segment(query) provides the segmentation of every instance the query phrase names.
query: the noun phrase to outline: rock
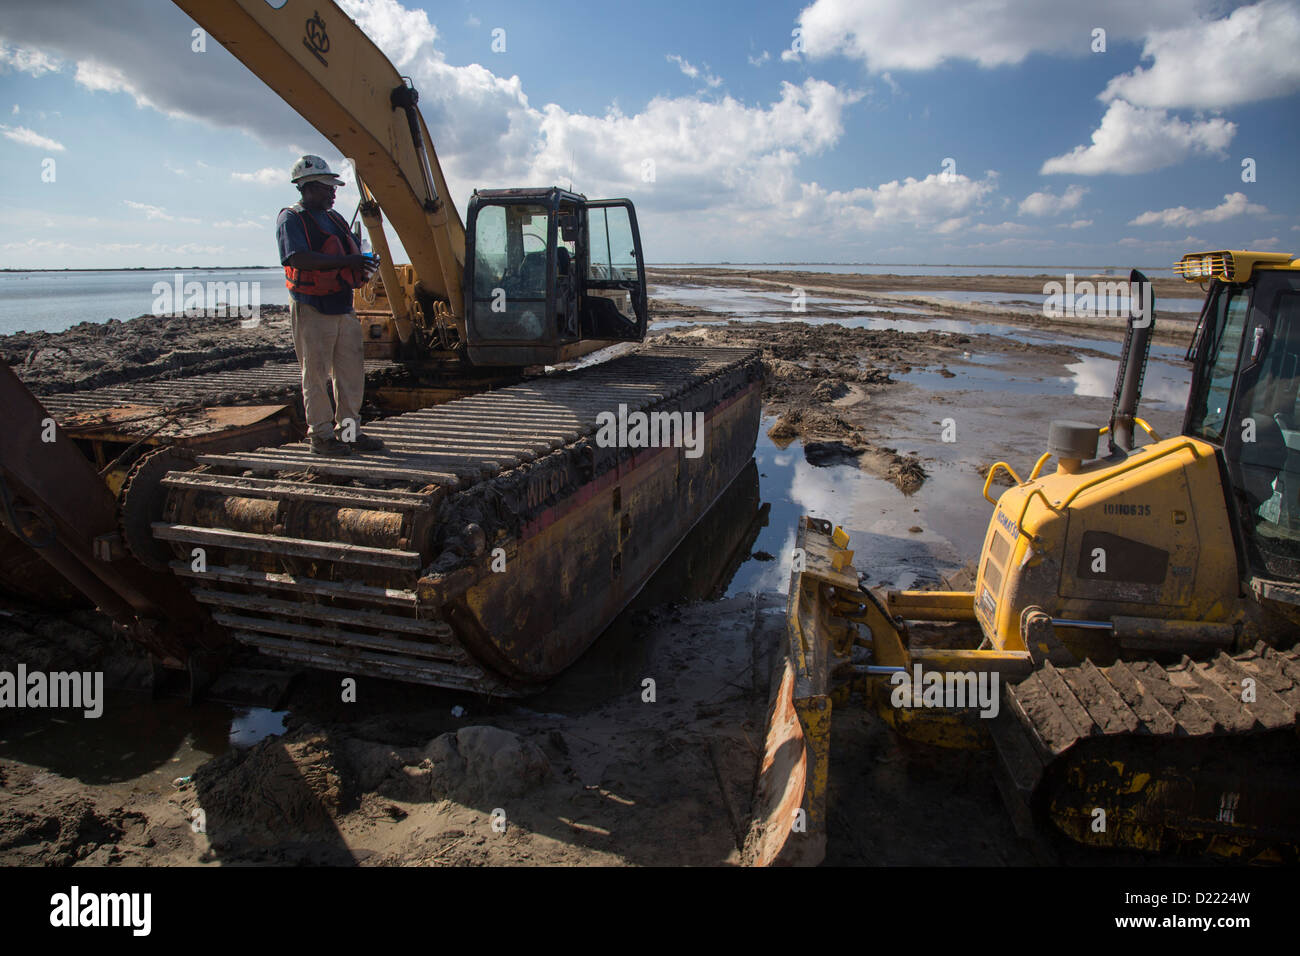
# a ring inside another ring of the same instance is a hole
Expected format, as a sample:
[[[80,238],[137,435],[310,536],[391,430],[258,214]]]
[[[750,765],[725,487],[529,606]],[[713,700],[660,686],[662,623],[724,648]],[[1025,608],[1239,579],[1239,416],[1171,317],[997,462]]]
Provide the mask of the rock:
[[[419,753],[404,755],[393,748],[385,745],[357,739],[349,739],[344,748],[349,763],[355,775],[357,791],[364,792],[379,790],[386,780],[402,772],[406,763],[419,759]]]
[[[812,389],[811,398],[821,402],[830,402],[842,397],[848,393],[848,388],[841,380],[827,378],[821,381]]]
[[[550,773],[549,761],[539,748],[515,734],[497,727],[479,725],[462,728],[454,733],[443,734],[429,744],[424,753],[431,766],[430,785],[435,796],[445,796],[462,802],[517,797],[541,783]]]
[[[799,432],[798,426],[802,418],[801,414],[797,409],[784,413],[769,430],[768,435],[775,441],[788,441],[798,436]]]
[[[821,467],[851,463],[864,453],[864,448],[856,448],[841,441],[805,441],[804,446],[805,459],[812,465]]]

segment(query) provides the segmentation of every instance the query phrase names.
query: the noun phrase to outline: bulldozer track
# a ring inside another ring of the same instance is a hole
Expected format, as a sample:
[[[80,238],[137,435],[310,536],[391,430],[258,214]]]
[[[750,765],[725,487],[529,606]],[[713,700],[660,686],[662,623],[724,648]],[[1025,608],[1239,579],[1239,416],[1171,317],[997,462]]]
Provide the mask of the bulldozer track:
[[[716,409],[720,400],[752,384],[759,374],[758,353],[743,349],[648,348],[628,357],[472,396],[368,424],[365,433],[384,439],[385,450],[334,459],[313,455],[304,443],[237,453],[197,455],[198,470],[169,473],[161,482],[170,491],[164,520],[153,525],[154,537],[171,543],[177,558],[169,566],[192,583],[193,594],[237,640],[271,655],[309,665],[498,695],[526,693],[531,682],[505,673],[491,655],[469,649],[430,582],[467,565],[503,536],[526,537],[590,494],[605,454],[618,461],[620,449],[597,450],[591,441],[599,413],[664,406]],[[464,515],[479,516],[478,547],[451,534],[466,527]],[[203,549],[207,562],[197,567],[189,558],[195,548]]]
[[[1261,642],[1249,651],[1198,661],[1186,658],[1168,667],[1146,660],[1058,668],[1046,661],[1033,674],[1005,690],[1008,711],[991,727],[1003,772],[999,781],[1019,826],[1033,813],[1043,813],[1077,842],[1152,850],[1193,841],[1209,852],[1232,856],[1259,852],[1293,854],[1300,842],[1293,809],[1300,796],[1300,741],[1296,736],[1300,699],[1300,651],[1275,649]]]
[[[1084,738],[1130,734],[1196,737],[1270,731],[1294,726],[1300,706],[1300,654],[1294,651],[1279,651],[1262,644],[1252,650],[1232,657],[1222,653],[1210,661],[1195,662],[1185,657],[1177,664],[1166,668],[1150,661],[1118,662],[1102,668],[1087,661],[1076,667],[1058,668],[1045,660],[1039,670],[1007,691],[1007,698],[1014,712],[1031,732],[1036,748],[1049,759],[1060,755]],[[1243,680],[1254,679],[1254,702],[1243,702]]]

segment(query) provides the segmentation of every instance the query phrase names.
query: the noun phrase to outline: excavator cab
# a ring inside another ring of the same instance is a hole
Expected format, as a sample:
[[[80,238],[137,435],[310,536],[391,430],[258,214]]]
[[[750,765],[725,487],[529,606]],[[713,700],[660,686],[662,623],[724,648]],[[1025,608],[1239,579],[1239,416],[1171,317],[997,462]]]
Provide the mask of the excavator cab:
[[[647,325],[647,298],[643,257],[634,207],[628,199],[590,200],[581,195],[554,187],[533,189],[476,190],[468,206],[465,275],[468,351],[474,365],[522,365],[556,364],[618,342],[643,341]]]
[[[1300,582],[1300,410],[1297,399],[1300,388],[1300,268],[1291,267],[1289,255],[1231,252],[1184,256],[1177,271],[1188,279],[1209,278],[1212,283],[1187,357],[1195,364],[1183,433],[1216,446],[1224,457],[1230,508],[1240,529],[1245,562],[1253,574],[1273,581]]]

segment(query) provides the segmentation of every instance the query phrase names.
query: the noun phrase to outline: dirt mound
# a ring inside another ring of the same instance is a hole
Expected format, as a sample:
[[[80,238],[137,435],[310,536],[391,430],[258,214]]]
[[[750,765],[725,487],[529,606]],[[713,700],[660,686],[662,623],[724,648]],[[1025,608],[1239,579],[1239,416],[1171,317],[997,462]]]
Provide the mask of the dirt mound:
[[[894,483],[906,494],[911,494],[921,487],[928,476],[917,457],[900,455],[892,448],[876,445],[866,437],[864,427],[836,414],[818,408],[806,409],[795,408],[783,413],[768,431],[769,438],[781,445],[802,437],[805,457],[810,464],[821,467],[855,463],[864,470]]]
[[[291,361],[294,355],[287,307],[265,306],[256,327],[244,328],[239,318],[202,318],[141,316],[125,322],[111,320],[105,323],[83,322],[61,332],[22,332],[0,337],[0,361],[9,364],[34,393],[40,395],[97,388],[110,385],[250,367],[270,361]]]
[[[85,861],[101,864],[120,863],[119,844],[128,843],[147,845],[150,841],[146,833],[148,822],[144,815],[115,808],[105,813],[98,812],[91,801],[83,797],[60,797],[38,808],[0,808],[0,856],[10,865],[66,866]]]
[[[233,749],[204,764],[194,773],[192,787],[205,816],[205,826],[214,847],[244,844],[267,846],[278,844],[290,838],[333,831],[336,819],[351,806],[357,791],[351,766],[336,755],[335,743],[326,732],[304,727],[290,736],[266,738],[249,749]]]
[[[413,804],[449,799],[462,804],[492,806],[531,791],[550,777],[550,762],[539,748],[513,732],[492,726],[471,726],[437,737],[423,748],[399,748],[305,725],[285,736],[267,738],[251,748],[232,750],[207,762],[194,773],[191,784],[194,808],[201,808],[212,847],[220,851],[270,850],[280,855],[290,847],[328,846],[343,817],[360,807],[367,794]]]

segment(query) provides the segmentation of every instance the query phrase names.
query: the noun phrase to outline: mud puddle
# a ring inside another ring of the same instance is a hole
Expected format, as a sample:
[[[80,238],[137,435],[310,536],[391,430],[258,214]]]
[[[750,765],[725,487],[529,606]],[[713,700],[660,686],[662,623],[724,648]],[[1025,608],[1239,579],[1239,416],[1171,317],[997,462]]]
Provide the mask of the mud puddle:
[[[901,381],[925,390],[945,392],[976,391],[981,393],[1000,392],[1057,397],[1076,396],[1107,398],[1112,396],[1118,363],[1118,345],[1108,342],[1091,341],[1080,344],[1077,360],[1064,365],[1065,375],[1043,374],[1042,363],[1019,356],[998,354],[970,355],[960,362],[914,369],[895,376]],[[1184,409],[1191,380],[1190,366],[1181,361],[1181,351],[1153,348],[1143,381],[1143,404],[1148,409],[1154,406],[1178,410]],[[1062,345],[1066,344],[1060,337],[1044,337],[1044,341]],[[1086,354],[1093,351],[1117,354]]]
[[[1046,294],[1027,296],[1022,293],[1002,292],[987,290],[944,290],[940,291],[920,290],[882,290],[878,295],[884,298],[894,298],[902,300],[939,300],[950,305],[984,305],[1034,313],[1042,313]],[[1157,311],[1198,314],[1202,304],[1202,299],[1186,298],[1161,298],[1156,303]],[[1114,298],[1113,306],[1123,312],[1129,309],[1129,299],[1125,296]]]
[[[170,780],[187,775],[204,762],[232,747],[247,747],[284,730],[285,712],[259,708],[234,708],[207,702],[191,705],[179,699],[153,699],[139,692],[107,690],[101,717],[84,720],[81,711],[64,712],[51,710],[9,712],[0,730],[0,758],[39,764],[58,774],[93,784],[115,783],[153,775]]]
[[[736,288],[723,288],[700,285],[682,285],[678,286],[651,286],[649,292],[652,297],[669,299],[682,305],[749,318],[764,316],[805,319],[805,313],[792,313],[793,295],[770,290],[752,290]],[[861,313],[889,312],[924,315],[934,315],[932,310],[906,306],[864,304],[860,301],[814,294],[804,294],[803,305],[809,311],[825,311],[839,315],[851,315]]]

